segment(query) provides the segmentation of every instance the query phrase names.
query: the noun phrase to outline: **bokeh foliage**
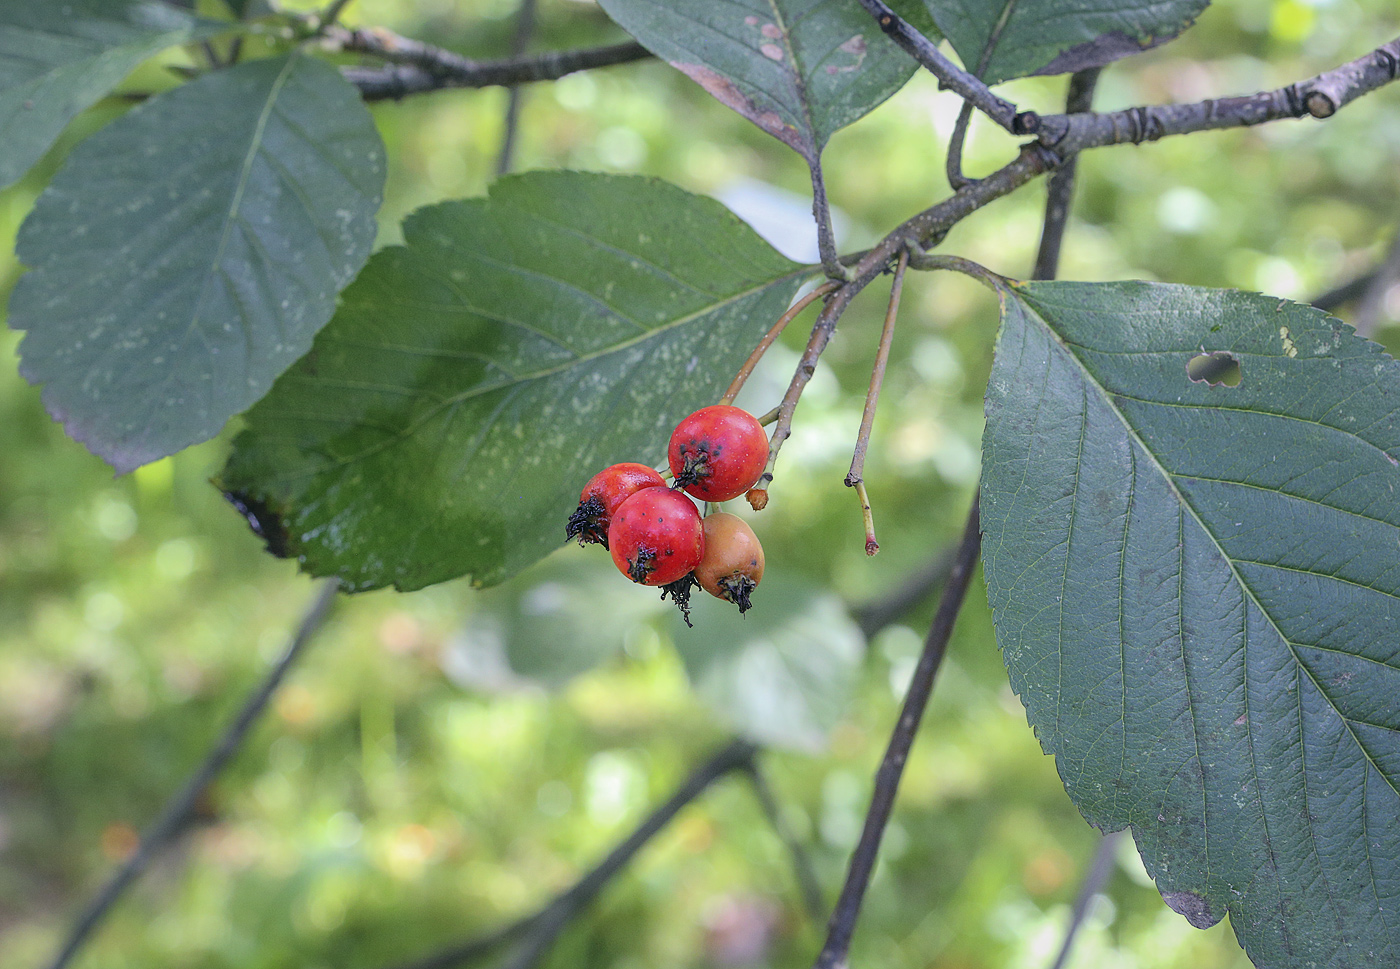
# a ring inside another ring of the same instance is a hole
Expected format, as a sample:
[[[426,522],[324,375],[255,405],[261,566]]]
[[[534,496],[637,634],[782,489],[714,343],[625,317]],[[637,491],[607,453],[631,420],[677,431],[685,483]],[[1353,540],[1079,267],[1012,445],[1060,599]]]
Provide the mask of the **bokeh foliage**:
[[[677,631],[646,592],[612,582],[620,634],[573,658],[580,675],[546,692],[481,666],[480,633],[562,576],[608,574],[608,562],[573,549],[493,593],[448,584],[410,595],[375,593],[348,599],[209,801],[204,823],[125,901],[84,958],[89,966],[383,966],[499,924],[567,884],[728,734],[686,683]],[[0,968],[34,966],[48,953],[72,912],[197,759],[281,645],[313,587],[268,555],[207,483],[227,453],[227,437],[118,479],[49,421],[12,361],[18,335],[6,333],[0,402]],[[1095,839],[1069,802],[1009,690],[980,595],[965,610],[909,770],[852,957],[862,966],[980,969],[1047,965]],[[1098,151],[1082,158],[1079,204],[1064,247],[1066,278],[1143,278],[1254,289],[1302,299],[1375,264],[1400,222],[1400,92],[1387,88],[1321,125],[1305,121]],[[974,283],[942,276],[911,279],[867,472],[884,551],[866,561],[855,500],[842,485],[882,308],[869,296],[848,315],[804,401],[759,527],[771,570],[858,604],[877,598],[955,538],[973,485],[996,306]],[[750,965],[804,966],[820,936],[801,910],[783,850],[737,778],[690,807],[560,942],[550,966],[722,966],[754,925],[770,943]],[[518,167],[643,172],[707,194],[806,243],[808,176],[803,162],[662,63],[640,63],[533,87],[526,94]],[[1107,108],[1272,87],[1353,58],[1396,27],[1388,0],[1218,0],[1180,40],[1106,70],[1098,103]],[[812,847],[825,889],[834,895],[929,607],[871,641],[856,690],[824,753],[768,756],[790,823]],[[823,160],[848,249],[863,246],[908,213],[947,192],[938,160],[959,105],[921,75],[880,109],[832,138]],[[428,202],[484,194],[493,170],[505,97],[497,90],[442,93],[373,108],[391,158],[379,243],[394,242],[402,215]],[[1201,934],[1166,909],[1126,851],[1073,963],[1086,967],[1247,966],[1226,925]],[[348,16],[485,57],[509,46],[510,0],[360,0]],[[959,225],[945,246],[1009,275],[1024,275],[1035,251],[1043,189],[1032,187]],[[128,107],[112,98],[89,110],[39,168],[0,196],[0,226],[7,243],[66,150]],[[537,43],[543,49],[619,39],[593,6],[545,0]],[[764,411],[777,400],[802,342],[799,325],[763,366],[739,402]],[[975,121],[966,161],[974,176],[1001,164],[1015,143]],[[552,624],[550,634],[510,640],[510,661],[528,673],[531,657],[569,648]],[[1007,87],[1024,106],[1053,110],[1064,79],[1030,79]],[[126,82],[133,91],[170,83],[150,66]],[[1381,340],[1400,347],[1394,304]],[[6,291],[20,269],[6,256]]]

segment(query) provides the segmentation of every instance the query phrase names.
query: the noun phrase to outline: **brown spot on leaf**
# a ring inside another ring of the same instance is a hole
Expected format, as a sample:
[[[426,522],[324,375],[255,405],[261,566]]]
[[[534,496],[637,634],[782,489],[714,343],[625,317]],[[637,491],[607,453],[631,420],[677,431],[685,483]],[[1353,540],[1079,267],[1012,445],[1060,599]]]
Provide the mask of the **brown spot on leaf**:
[[[783,37],[783,31],[776,24],[770,23],[766,23],[761,27],[761,32],[764,37],[771,39],[777,39]]]
[[[785,123],[776,111],[762,109],[746,96],[727,78],[706,66],[692,63],[673,62],[673,66],[699,84],[719,101],[755,123],[762,129],[796,150],[811,164],[816,158],[815,145],[800,131],[792,125]]]
[[[865,58],[867,49],[865,39],[862,35],[857,34],[841,44],[838,49],[844,53],[852,55],[855,59],[853,63],[844,66],[830,65],[826,66],[825,71],[829,75],[852,72],[860,68]]]
[[[1193,927],[1200,929],[1210,928],[1221,920],[1223,913],[1217,914],[1211,910],[1208,900],[1195,892],[1187,891],[1168,892],[1164,890],[1161,894],[1165,903],[1174,911],[1186,918]]]
[[[755,26],[759,23],[759,19],[756,16],[750,15],[744,18],[745,24],[751,26]]]
[[[772,60],[780,62],[784,60],[784,54],[782,48],[775,44],[762,44],[759,49],[762,54]]]

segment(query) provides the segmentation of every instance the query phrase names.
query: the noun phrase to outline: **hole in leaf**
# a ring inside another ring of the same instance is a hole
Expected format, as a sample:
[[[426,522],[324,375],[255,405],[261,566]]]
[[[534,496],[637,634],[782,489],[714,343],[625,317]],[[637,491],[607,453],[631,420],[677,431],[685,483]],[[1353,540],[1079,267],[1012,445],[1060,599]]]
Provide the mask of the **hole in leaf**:
[[[1230,387],[1238,386],[1242,378],[1242,372],[1238,358],[1226,351],[1217,351],[1195,355],[1188,361],[1186,369],[1189,379],[1195,382],[1203,382],[1213,386],[1224,385]]]

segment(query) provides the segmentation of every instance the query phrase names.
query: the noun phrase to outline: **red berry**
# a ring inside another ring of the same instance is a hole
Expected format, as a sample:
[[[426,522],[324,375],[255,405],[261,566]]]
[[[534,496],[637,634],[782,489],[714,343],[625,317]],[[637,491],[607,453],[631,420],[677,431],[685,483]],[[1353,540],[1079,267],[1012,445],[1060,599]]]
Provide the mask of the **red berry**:
[[[624,501],[643,488],[665,486],[664,479],[652,468],[638,463],[620,463],[608,467],[591,478],[582,491],[578,508],[570,515],[566,527],[566,541],[577,537],[581,546],[590,543],[599,543],[608,548],[607,533],[612,516]]]
[[[750,596],[761,580],[764,569],[764,554],[760,543],[749,525],[742,519],[726,513],[714,513],[704,519],[705,552],[700,564],[694,570],[695,579],[711,595],[735,603],[742,614],[751,607]]]
[[[635,582],[652,586],[668,585],[689,574],[702,559],[704,550],[703,528],[699,513],[694,504],[682,494],[664,487],[643,488],[624,501],[613,516],[608,529],[608,545],[614,562],[621,571]]]
[[[746,492],[755,484],[765,468],[769,453],[769,440],[758,420],[742,409],[727,405],[714,405],[697,411],[682,420],[671,435],[668,451],[669,466],[677,484],[696,498],[709,501],[729,500]]]

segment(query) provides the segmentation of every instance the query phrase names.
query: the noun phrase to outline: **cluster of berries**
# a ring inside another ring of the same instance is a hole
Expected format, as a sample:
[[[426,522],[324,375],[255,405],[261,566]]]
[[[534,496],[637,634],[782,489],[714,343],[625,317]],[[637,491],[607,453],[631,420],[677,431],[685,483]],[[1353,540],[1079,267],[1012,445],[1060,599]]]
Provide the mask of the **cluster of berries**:
[[[604,545],[621,572],[636,583],[661,587],[663,599],[671,595],[689,624],[689,592],[696,583],[716,597],[735,603],[742,614],[751,606],[750,596],[763,576],[764,551],[746,521],[719,511],[703,518],[689,495],[706,502],[719,502],[742,496],[758,481],[768,461],[769,443],[763,428],[752,415],[731,405],[714,405],[692,413],[678,424],[668,443],[668,463],[675,484],[668,488],[661,474],[644,464],[618,463],[598,473],[584,487],[577,510],[568,518],[565,538]]]

